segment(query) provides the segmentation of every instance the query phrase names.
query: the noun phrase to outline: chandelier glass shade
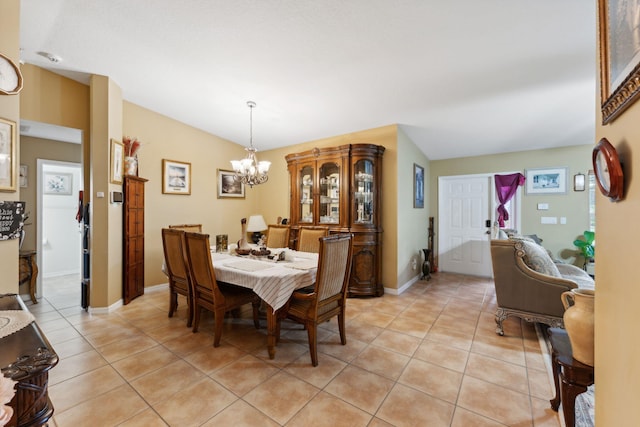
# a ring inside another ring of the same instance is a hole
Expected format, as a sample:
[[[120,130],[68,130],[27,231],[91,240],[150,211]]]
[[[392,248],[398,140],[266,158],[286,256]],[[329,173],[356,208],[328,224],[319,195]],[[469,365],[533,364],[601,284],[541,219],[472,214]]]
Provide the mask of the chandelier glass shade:
[[[252,138],[252,112],[256,105],[254,101],[248,101],[247,104],[250,109],[250,146],[245,148],[248,154],[243,160],[231,160],[232,167],[235,173],[235,180],[252,187],[259,184],[265,183],[268,179],[268,171],[272,162],[266,161],[258,161],[256,154],[257,150],[254,148]]]

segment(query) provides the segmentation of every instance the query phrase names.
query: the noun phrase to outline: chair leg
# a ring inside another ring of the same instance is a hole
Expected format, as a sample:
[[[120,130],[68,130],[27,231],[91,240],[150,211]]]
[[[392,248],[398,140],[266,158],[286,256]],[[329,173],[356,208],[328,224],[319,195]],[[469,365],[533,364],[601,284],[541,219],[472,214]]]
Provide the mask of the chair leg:
[[[177,293],[172,289],[170,289],[169,294],[169,308],[168,317],[171,318],[175,312],[177,308]]]
[[[194,333],[198,332],[198,329],[200,320],[200,316],[202,308],[199,306],[195,306],[194,309],[193,329],[192,329]]]
[[[312,363],[314,367],[318,365],[317,347],[317,323],[311,323],[309,324],[305,324],[307,328],[308,334],[310,352]]]
[[[187,323],[187,327],[191,327],[193,322],[193,302],[191,296],[187,296],[188,310],[188,316]]]
[[[253,315],[254,325],[256,329],[259,329],[260,325],[259,324],[259,314],[260,300],[254,300],[252,303],[253,311]]]
[[[214,341],[213,346],[217,348],[220,344],[221,336],[222,335],[225,312],[224,308],[220,309],[216,309],[214,314],[215,318],[214,333]]]
[[[346,345],[347,341],[346,339],[345,324],[345,317],[344,312],[341,312],[338,316],[338,323],[341,342],[342,345]]]

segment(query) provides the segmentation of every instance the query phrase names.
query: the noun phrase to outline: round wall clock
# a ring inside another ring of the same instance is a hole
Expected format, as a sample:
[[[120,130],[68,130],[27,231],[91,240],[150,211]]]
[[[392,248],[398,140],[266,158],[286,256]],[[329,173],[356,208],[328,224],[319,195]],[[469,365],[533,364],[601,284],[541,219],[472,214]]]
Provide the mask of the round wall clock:
[[[0,94],[9,95],[18,94],[22,88],[23,84],[23,78],[19,68],[11,59],[0,53]]]
[[[624,183],[622,167],[616,150],[610,142],[606,138],[602,138],[594,148],[592,155],[593,166],[595,173],[597,184],[602,194],[608,197],[613,201],[617,201],[621,199],[623,195]]]

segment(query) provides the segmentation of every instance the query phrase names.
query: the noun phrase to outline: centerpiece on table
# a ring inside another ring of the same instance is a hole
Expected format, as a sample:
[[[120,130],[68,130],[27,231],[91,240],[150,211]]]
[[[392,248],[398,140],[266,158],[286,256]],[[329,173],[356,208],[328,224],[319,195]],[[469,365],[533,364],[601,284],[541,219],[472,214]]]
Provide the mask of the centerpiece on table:
[[[142,144],[136,137],[130,138],[132,137],[124,136],[123,139],[124,150],[125,156],[124,160],[125,172],[126,175],[138,176],[138,161],[137,154]]]

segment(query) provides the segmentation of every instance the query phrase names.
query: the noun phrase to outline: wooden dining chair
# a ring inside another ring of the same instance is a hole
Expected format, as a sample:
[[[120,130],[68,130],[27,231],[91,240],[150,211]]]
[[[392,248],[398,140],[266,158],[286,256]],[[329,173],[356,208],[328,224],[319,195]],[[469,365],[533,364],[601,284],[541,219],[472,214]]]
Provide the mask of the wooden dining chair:
[[[329,235],[329,227],[321,226],[302,226],[298,232],[296,250],[306,252],[319,253],[320,239]]]
[[[165,262],[165,271],[169,279],[169,308],[168,317],[173,317],[178,305],[177,299],[177,295],[180,294],[186,297],[188,306],[187,323],[187,327],[191,327],[193,318],[193,304],[191,280],[186,261],[184,231],[178,229],[162,228],[162,239]]]
[[[337,315],[341,344],[346,345],[345,318],[345,312],[347,289],[350,277],[353,246],[353,234],[338,234],[321,238],[319,244],[319,255],[316,282],[311,293],[301,290],[293,293],[282,313],[277,320],[276,335],[279,339],[281,319],[285,317],[301,324],[307,329],[312,366],[318,366],[317,345],[317,328],[319,324]]]
[[[287,248],[289,245],[290,225],[272,224],[268,225],[267,234],[266,246],[270,248]]]
[[[177,224],[175,225],[169,225],[168,227],[172,229],[178,229],[182,230],[186,232],[196,232],[201,233],[202,231],[202,224]]]
[[[251,289],[220,282],[217,282],[210,251],[209,234],[187,232],[185,235],[187,263],[190,271],[193,293],[193,304],[194,310],[193,333],[198,331],[201,309],[205,308],[213,312],[215,317],[214,338],[213,347],[219,347],[222,332],[225,313],[249,303],[253,305],[253,319],[255,327],[259,329],[258,311],[261,299]]]

